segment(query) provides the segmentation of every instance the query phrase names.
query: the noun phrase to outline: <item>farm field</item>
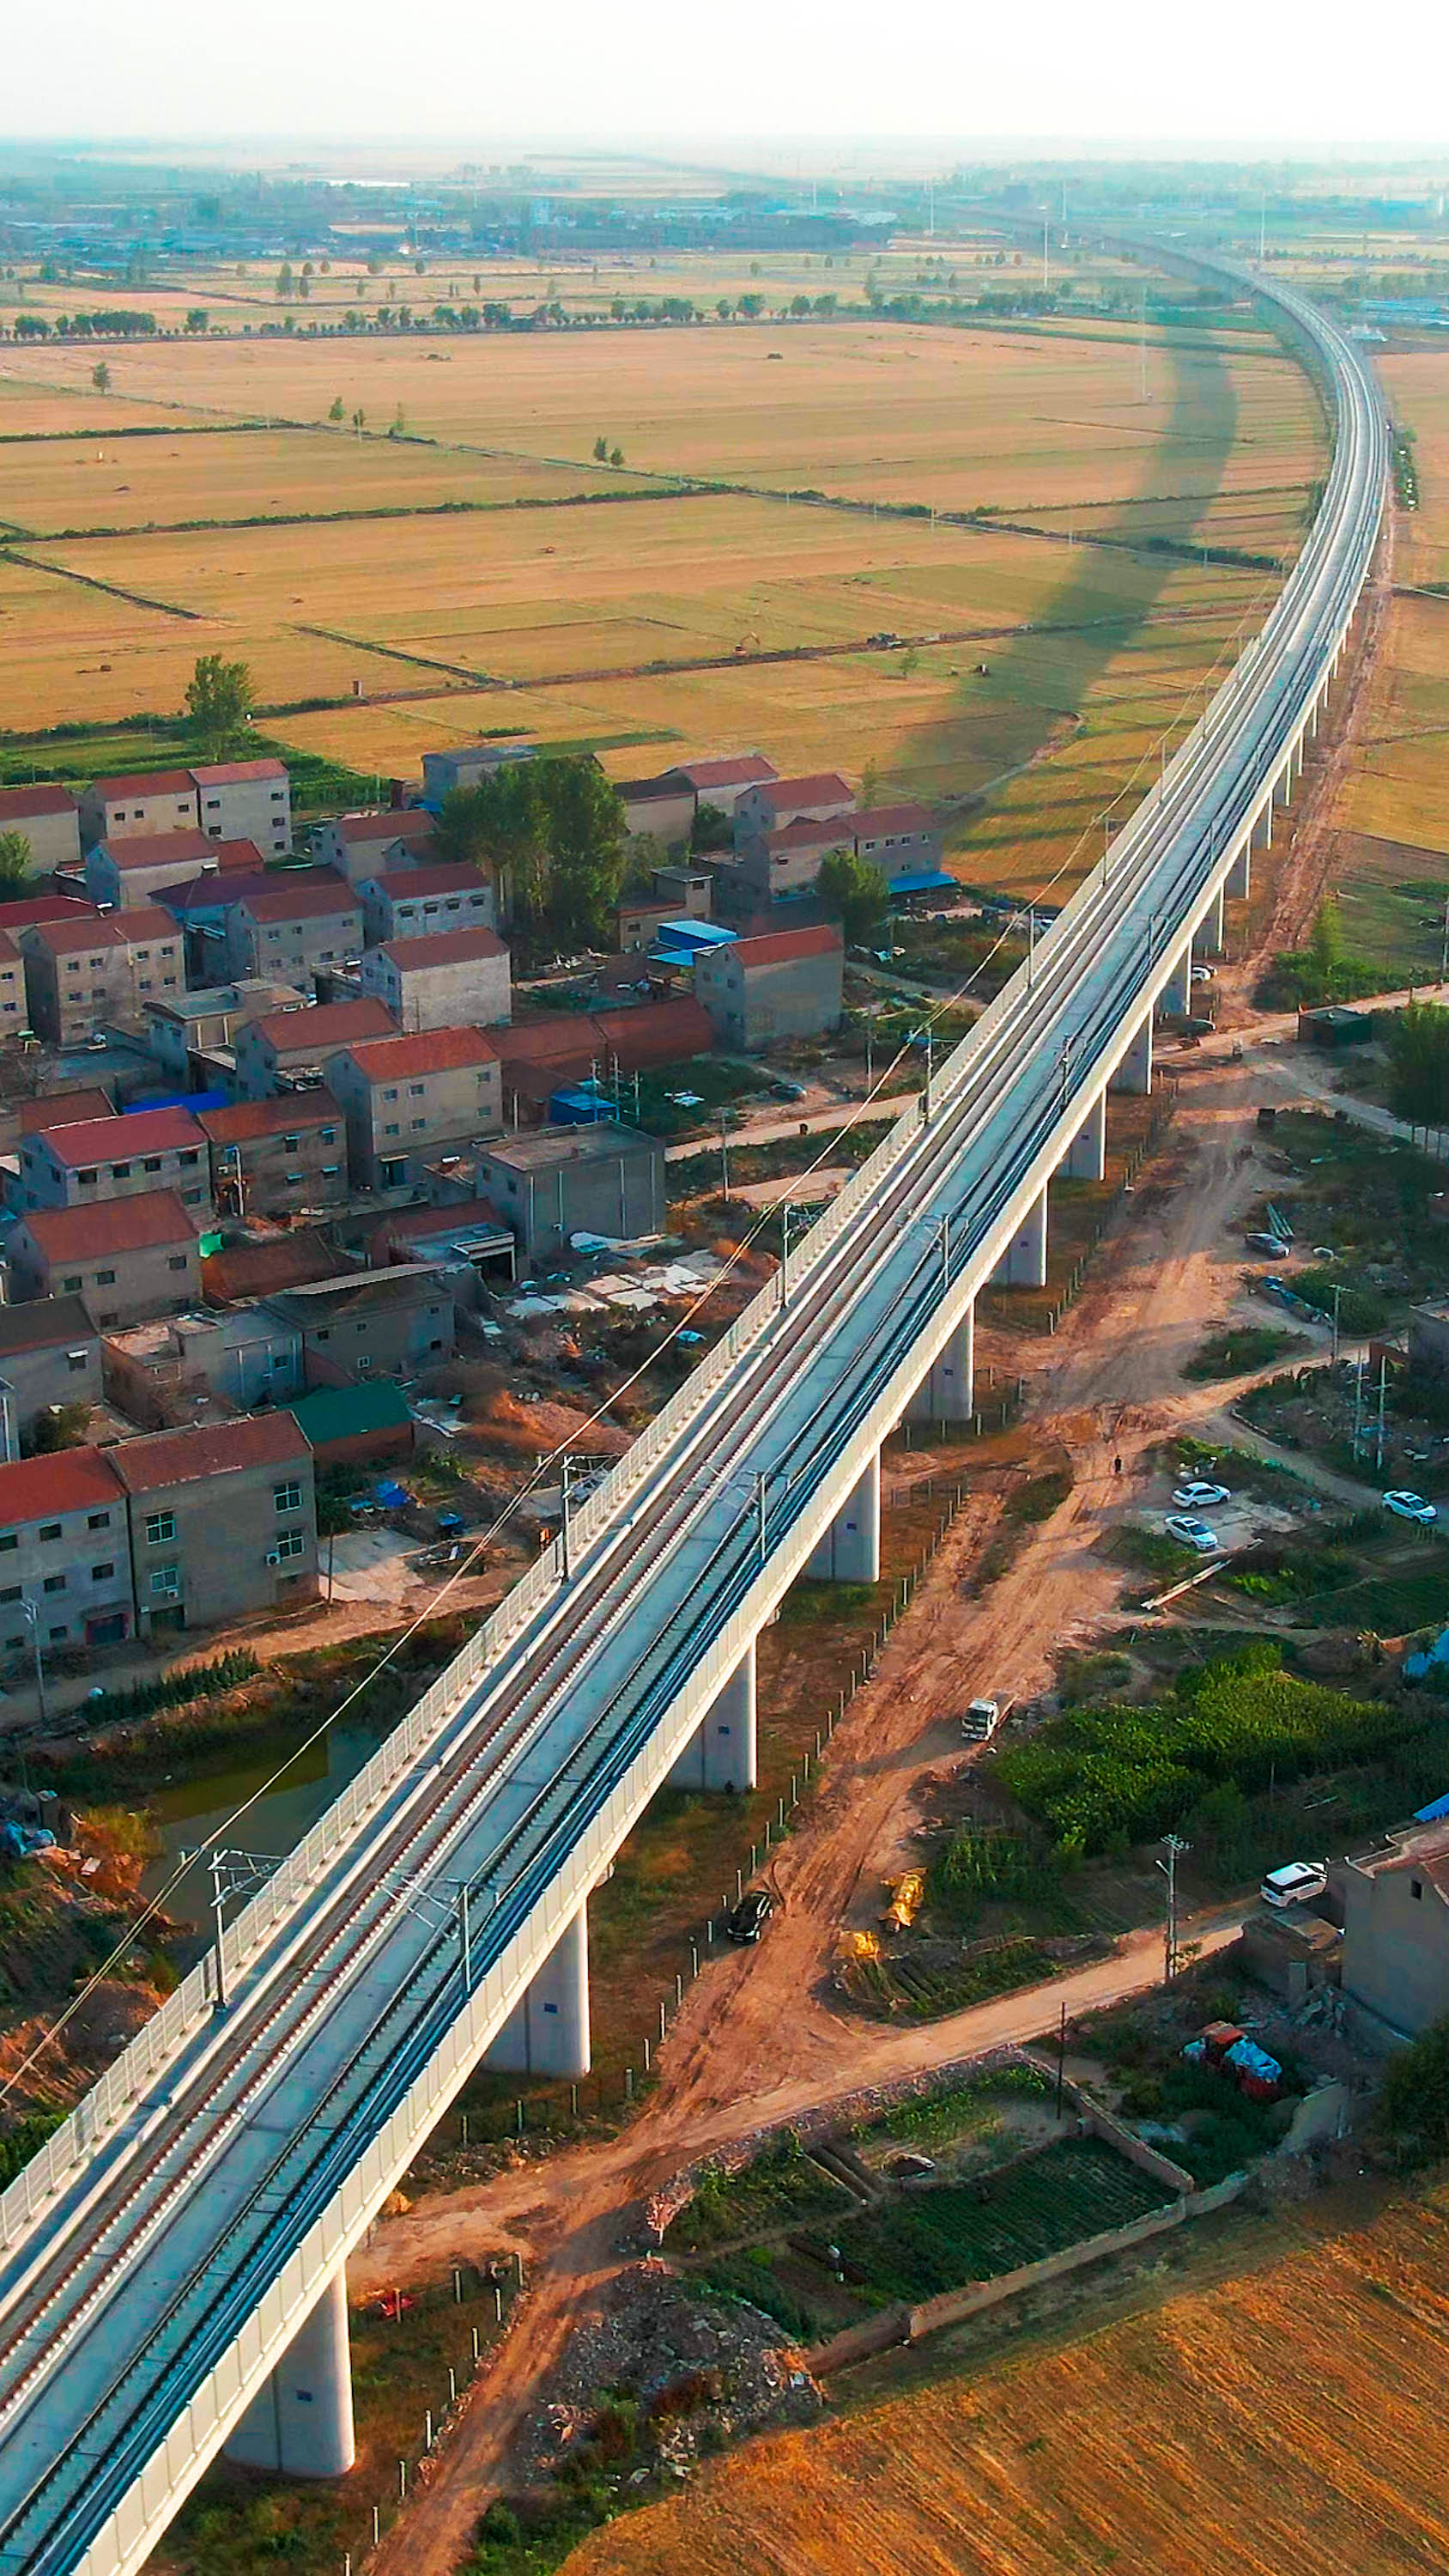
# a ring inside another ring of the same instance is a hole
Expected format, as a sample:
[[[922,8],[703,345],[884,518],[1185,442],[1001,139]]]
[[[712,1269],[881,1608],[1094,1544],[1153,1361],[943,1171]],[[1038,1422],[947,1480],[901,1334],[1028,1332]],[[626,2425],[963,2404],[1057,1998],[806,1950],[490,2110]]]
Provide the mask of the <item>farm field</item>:
[[[1298,2562],[1309,2544],[1315,2565],[1384,2576],[1392,2569],[1440,2566],[1449,2554],[1449,2470],[1439,2438],[1449,2199],[1443,2182],[1379,2205],[1347,2189],[1242,2237],[1249,2269],[1206,2285],[1179,2289],[1137,2291],[1150,2305],[1088,2335],[1064,2333],[1059,2348],[995,2359],[812,2429],[769,2438],[698,2474],[687,2493],[596,2533],[567,2563],[580,2576],[674,2576],[827,2576],[848,2530],[853,2576],[1044,2576],[1067,2567],[1082,2576],[1132,2565],[1162,2576],[1245,2576]]]

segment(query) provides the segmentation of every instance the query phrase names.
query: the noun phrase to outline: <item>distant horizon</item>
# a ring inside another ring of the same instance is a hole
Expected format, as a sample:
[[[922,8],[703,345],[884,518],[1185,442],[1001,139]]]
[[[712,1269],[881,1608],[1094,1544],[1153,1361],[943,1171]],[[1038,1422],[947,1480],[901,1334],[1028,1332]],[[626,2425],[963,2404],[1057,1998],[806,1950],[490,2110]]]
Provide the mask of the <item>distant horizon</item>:
[[[661,174],[687,169],[728,179],[744,169],[761,178],[825,176],[827,163],[853,162],[883,177],[905,177],[965,162],[1085,167],[1140,163],[1169,167],[1229,168],[1284,163],[1305,167],[1417,170],[1427,163],[1449,176],[1449,139],[1334,137],[1032,134],[968,135],[792,130],[689,134],[560,129],[477,131],[358,129],[345,136],[324,131],[188,132],[181,129],[117,130],[74,128],[0,134],[0,154],[33,157],[72,153],[107,162],[160,155],[177,162],[234,158],[249,170],[285,169],[302,153],[320,164],[381,156],[455,167],[475,162],[562,160],[659,167]]]

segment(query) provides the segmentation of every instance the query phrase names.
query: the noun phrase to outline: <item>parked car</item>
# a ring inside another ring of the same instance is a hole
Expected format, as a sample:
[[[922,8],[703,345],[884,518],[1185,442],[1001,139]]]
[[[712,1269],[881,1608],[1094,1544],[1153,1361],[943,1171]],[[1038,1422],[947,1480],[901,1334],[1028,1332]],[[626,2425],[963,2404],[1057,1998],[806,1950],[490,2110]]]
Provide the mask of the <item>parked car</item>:
[[[1204,1554],[1217,1553],[1218,1540],[1213,1528],[1196,1516],[1179,1514],[1169,1516],[1166,1521],[1166,1533],[1182,1545]]]
[[[1425,1525],[1434,1523],[1438,1517],[1436,1507],[1414,1491],[1405,1489],[1387,1491],[1383,1497],[1384,1507],[1397,1516]]]
[[[1266,1874],[1261,1884],[1260,1896],[1263,1903],[1277,1909],[1285,1909],[1323,1894],[1327,1886],[1327,1862],[1300,1862],[1280,1866]]]
[[[984,1742],[989,1740],[999,1724],[1001,1713],[1000,1703],[995,1698],[977,1698],[970,1703],[961,1720],[961,1732],[967,1742]]]
[[[1224,1503],[1231,1498],[1229,1490],[1218,1484],[1191,1479],[1173,1491],[1172,1502],[1185,1511],[1198,1511]]]
[[[758,1942],[773,1908],[773,1898],[764,1888],[754,1888],[746,1891],[727,1918],[725,1928],[727,1938],[739,1944],[752,1944]]]
[[[1215,970],[1207,965],[1193,964],[1190,970],[1190,979],[1193,984],[1209,984],[1215,980]]]

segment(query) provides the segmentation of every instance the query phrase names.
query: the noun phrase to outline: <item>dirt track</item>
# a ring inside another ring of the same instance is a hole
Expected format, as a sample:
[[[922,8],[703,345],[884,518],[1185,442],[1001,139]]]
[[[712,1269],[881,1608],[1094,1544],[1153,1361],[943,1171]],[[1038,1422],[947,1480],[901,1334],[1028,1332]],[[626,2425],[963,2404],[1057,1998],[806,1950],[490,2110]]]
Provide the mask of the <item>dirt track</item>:
[[[1076,1483],[1051,1520],[1023,1534],[1018,1559],[981,1599],[963,1598],[958,1579],[963,1559],[981,1543],[977,1515],[949,1541],[835,1739],[821,1797],[776,1862],[781,1908],[761,1949],[722,1959],[696,1984],[659,2060],[660,2086],[620,2139],[506,2174],[482,2188],[434,2198],[384,2226],[350,2272],[354,2291],[443,2273],[452,2258],[509,2245],[527,2254],[535,2278],[521,2326],[438,2462],[433,2481],[381,2551],[383,2570],[443,2576],[463,2555],[478,2514],[506,2476],[510,2445],[566,2338],[580,2298],[619,2261],[614,2249],[631,2206],[696,2153],[831,2095],[1039,2029],[1065,1999],[1078,2010],[1149,1982],[1158,1970],[1158,1935],[1134,1936],[1111,1960],[1033,1994],[1011,1996],[929,2026],[887,2031],[837,2013],[823,1985],[833,1934],[901,1828],[934,1721],[982,1683],[1019,1697],[1047,1681],[1054,1649],[1114,1616],[1122,1576],[1096,1549],[1103,1527],[1130,1499],[1133,1463],[1173,1425],[1213,1411],[1221,1389],[1185,1390],[1179,1364],[1231,1298],[1239,1255],[1227,1222],[1259,1185],[1253,1164],[1237,1161],[1251,1109],[1250,1077],[1230,1064],[1195,1084],[1182,1110],[1167,1186],[1142,1189],[1104,1245],[1093,1282],[1041,1359],[1033,1427],[1069,1450]],[[1233,1916],[1203,1926],[1209,1941],[1232,1937]]]

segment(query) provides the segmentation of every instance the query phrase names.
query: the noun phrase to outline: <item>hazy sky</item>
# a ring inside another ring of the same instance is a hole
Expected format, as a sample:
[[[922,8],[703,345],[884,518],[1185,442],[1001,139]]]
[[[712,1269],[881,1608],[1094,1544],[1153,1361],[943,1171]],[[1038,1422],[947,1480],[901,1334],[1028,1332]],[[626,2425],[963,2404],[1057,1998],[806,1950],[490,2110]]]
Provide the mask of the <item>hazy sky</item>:
[[[0,72],[0,133],[21,137],[317,137],[410,136],[486,147],[522,137],[658,138],[672,148],[707,137],[932,136],[969,141],[1026,137],[1218,145],[1449,144],[1449,0],[1397,0],[1378,17],[1339,0],[1032,0],[1031,6],[921,0],[904,13],[864,0],[614,0],[507,0],[325,0],[255,0],[221,11],[188,0],[11,0]]]

